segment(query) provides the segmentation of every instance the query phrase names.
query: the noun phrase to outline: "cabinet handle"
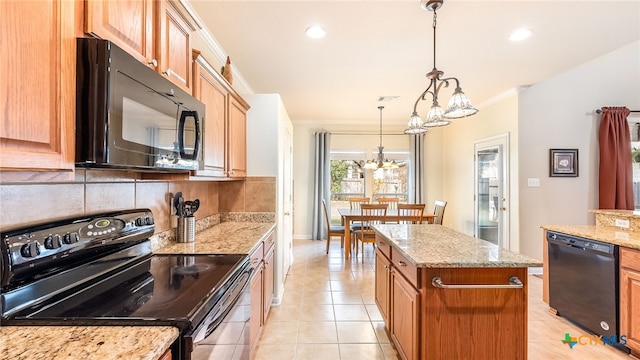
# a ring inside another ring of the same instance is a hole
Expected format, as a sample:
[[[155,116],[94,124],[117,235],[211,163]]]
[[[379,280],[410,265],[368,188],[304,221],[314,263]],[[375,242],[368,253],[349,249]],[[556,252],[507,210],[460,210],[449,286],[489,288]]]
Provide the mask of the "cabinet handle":
[[[407,265],[405,262],[401,261],[399,261],[398,264],[399,266],[406,267]]]
[[[509,284],[502,285],[498,284],[460,284],[450,285],[444,284],[440,277],[432,277],[432,285],[437,288],[448,289],[514,289],[523,288],[523,284],[517,276],[513,276],[509,278]]]
[[[256,258],[255,258],[253,259],[252,260],[252,264],[254,265],[258,263],[260,261]]]
[[[156,59],[152,59],[150,60],[149,60],[147,64],[150,65],[154,66],[155,68],[158,64],[158,63]]]

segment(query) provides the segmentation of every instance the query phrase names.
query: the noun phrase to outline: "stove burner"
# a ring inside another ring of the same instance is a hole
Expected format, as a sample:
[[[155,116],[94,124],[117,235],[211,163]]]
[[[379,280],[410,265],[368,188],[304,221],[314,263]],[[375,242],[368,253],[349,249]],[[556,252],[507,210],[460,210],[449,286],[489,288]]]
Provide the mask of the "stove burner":
[[[215,267],[210,264],[194,264],[196,265],[184,266],[178,266],[173,269],[174,273],[180,275],[197,275],[203,272],[210,271]]]

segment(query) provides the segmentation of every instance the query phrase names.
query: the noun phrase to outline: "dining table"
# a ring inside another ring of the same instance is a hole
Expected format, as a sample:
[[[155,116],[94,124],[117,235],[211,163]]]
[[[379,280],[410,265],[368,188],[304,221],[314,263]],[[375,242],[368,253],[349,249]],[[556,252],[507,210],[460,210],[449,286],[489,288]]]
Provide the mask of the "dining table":
[[[339,208],[338,211],[341,217],[341,222],[345,229],[344,236],[344,246],[345,250],[344,253],[345,259],[349,259],[351,251],[351,222],[358,221],[368,220],[370,216],[362,215],[361,209]],[[398,222],[408,217],[400,216],[397,209],[388,209],[385,218],[385,222]],[[434,213],[424,212],[422,216],[423,221],[425,221],[429,224],[433,224],[436,215]]]

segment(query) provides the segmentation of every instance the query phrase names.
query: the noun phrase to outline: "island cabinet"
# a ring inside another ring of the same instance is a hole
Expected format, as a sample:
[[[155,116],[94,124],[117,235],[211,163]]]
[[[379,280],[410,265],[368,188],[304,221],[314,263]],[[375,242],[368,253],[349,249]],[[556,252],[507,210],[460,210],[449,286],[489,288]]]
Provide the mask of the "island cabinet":
[[[75,89],[75,68],[76,52],[74,24],[75,2],[62,0],[49,1],[0,1],[0,101],[2,109],[0,113],[0,170],[7,170],[59,172],[61,181],[66,175],[70,180],[73,176],[74,162]]]
[[[126,51],[133,56],[167,78],[186,91],[191,91],[192,84],[191,55],[191,34],[199,28],[179,2],[166,0],[108,1],[91,1],[85,1],[85,32],[103,39],[109,40]]]
[[[274,294],[273,290],[274,274],[274,255],[275,233],[273,232],[250,253],[250,261],[254,271],[250,283],[250,321],[249,326],[251,353],[255,353],[257,343],[263,328],[266,323],[268,314]]]
[[[203,124],[203,155],[204,169],[194,172],[194,176],[205,176],[229,178],[246,178],[246,114],[249,106],[235,91],[230,85],[207,61],[198,51],[194,49],[192,57],[194,61],[193,72],[194,84],[193,95],[205,104],[206,108]]]
[[[439,225],[387,225],[376,225],[375,299],[392,341],[401,358],[406,360],[447,359],[527,359],[527,266],[541,266],[537,260],[503,250],[492,244],[456,232]],[[505,343],[497,339],[511,339]]]
[[[640,357],[640,250],[622,247],[620,249],[620,335],[626,335],[627,346],[635,357]]]

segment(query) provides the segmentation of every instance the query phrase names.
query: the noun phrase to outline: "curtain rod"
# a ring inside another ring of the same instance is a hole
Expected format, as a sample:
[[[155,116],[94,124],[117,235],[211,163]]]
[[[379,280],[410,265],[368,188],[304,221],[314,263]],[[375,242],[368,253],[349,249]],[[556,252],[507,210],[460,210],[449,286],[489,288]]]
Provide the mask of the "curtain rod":
[[[631,113],[640,113],[640,110],[630,110]],[[596,113],[601,114],[603,111],[601,109],[597,109],[596,112]]]

